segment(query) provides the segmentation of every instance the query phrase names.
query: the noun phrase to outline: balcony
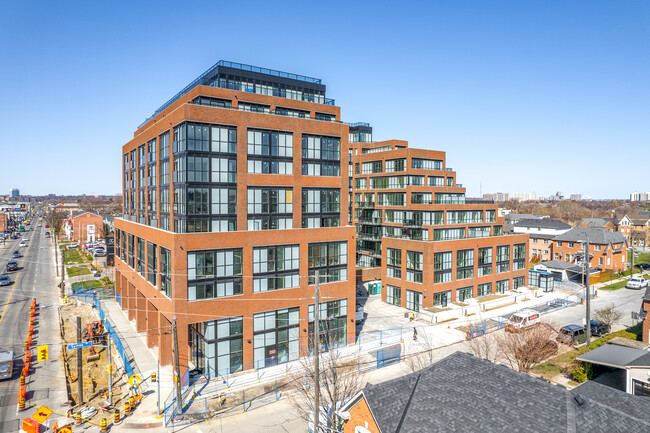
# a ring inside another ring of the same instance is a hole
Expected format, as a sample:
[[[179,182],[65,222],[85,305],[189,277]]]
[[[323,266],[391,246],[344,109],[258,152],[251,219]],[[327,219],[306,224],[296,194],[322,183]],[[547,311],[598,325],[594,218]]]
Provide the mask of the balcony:
[[[380,218],[361,218],[357,220],[359,221],[357,222],[364,224],[370,224],[381,225],[382,223],[382,219]]]
[[[365,233],[358,233],[357,235],[359,239],[376,241],[381,240],[382,236],[381,234]]]
[[[408,220],[404,220],[403,225],[405,227],[422,227],[423,223],[421,220],[417,220],[412,219]]]
[[[354,206],[361,208],[373,208],[375,207],[375,203],[373,202],[359,202],[354,204],[356,205]]]

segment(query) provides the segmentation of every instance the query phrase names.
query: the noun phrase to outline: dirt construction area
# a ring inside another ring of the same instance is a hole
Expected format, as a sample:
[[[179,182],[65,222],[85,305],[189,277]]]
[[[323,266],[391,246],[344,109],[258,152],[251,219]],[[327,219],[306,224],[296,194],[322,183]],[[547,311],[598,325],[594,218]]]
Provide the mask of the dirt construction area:
[[[75,415],[80,408],[78,396],[78,379],[77,355],[78,349],[68,350],[67,345],[77,343],[77,330],[76,323],[77,317],[81,317],[81,329],[82,335],[86,330],[87,325],[99,320],[91,306],[73,298],[61,308],[60,321],[60,331],[63,339],[66,343],[62,351],[70,405]],[[83,401],[80,407],[87,406],[94,407],[98,412],[88,420],[98,424],[103,417],[110,421],[113,417],[113,408],[105,411],[102,406],[106,407],[109,401],[108,388],[108,347],[86,347],[81,349],[82,363]],[[125,379],[123,370],[115,360],[119,356],[114,344],[112,348],[113,407],[123,411],[125,402],[129,399],[129,386]],[[88,341],[89,337],[82,337],[82,342]],[[106,342],[99,342],[100,345],[106,345]]]

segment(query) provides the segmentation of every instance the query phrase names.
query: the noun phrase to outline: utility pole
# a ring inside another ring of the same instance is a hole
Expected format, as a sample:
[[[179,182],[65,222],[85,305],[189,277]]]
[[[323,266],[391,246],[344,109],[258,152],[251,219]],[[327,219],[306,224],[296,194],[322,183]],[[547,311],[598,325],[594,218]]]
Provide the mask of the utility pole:
[[[65,259],[65,250],[64,248],[61,252],[62,257],[61,268],[61,285],[60,283],[62,297],[65,296],[65,288],[64,284],[65,276],[65,269],[64,265]]]
[[[160,416],[160,363],[158,360],[157,367],[157,375],[156,379],[157,385],[157,415]]]
[[[319,404],[320,390],[320,366],[319,357],[320,341],[319,318],[319,271],[315,271],[315,294],[314,317],[314,353],[315,379],[314,383],[315,391],[315,397],[314,406],[315,410],[314,415],[314,428],[313,433],[319,433],[319,410],[320,402]]]
[[[591,328],[590,321],[591,323],[590,304],[590,273],[589,240],[584,241],[584,262],[585,266],[584,279],[585,283],[586,305],[586,344],[588,348],[590,346],[591,338]]]
[[[177,397],[177,408],[182,407],[182,399],[180,382],[181,378],[180,373],[179,357],[178,344],[177,330],[176,319],[175,315],[172,320],[173,341],[174,349],[175,378],[175,382]]]
[[[112,380],[112,369],[111,346],[111,339],[110,332],[107,332],[108,336],[107,340],[108,344],[108,384],[109,390],[108,388],[109,400],[109,406],[113,406]]]
[[[77,371],[78,393],[78,397],[77,406],[80,407],[83,405],[83,383],[82,360],[82,348],[77,348]],[[81,342],[81,317],[77,315],[77,343],[80,344]]]

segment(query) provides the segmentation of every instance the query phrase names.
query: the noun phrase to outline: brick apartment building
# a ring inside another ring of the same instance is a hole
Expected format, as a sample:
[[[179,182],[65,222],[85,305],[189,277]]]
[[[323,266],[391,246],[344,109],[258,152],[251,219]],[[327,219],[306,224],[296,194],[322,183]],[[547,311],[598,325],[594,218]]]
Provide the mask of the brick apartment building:
[[[284,362],[308,353],[313,319],[314,273],[320,271],[321,325],[333,344],[344,344],[354,338],[355,286],[355,228],[348,224],[348,180],[345,175],[350,127],[341,121],[340,108],[325,96],[326,87],[319,79],[220,61],[161,107],[134,132],[134,138],[122,147],[124,216],[115,220],[117,298],[140,332],[146,332],[148,347],[157,347],[161,364],[172,363],[172,317],[177,319],[180,364],[183,368],[190,362],[211,376]]]
[[[354,219],[357,229],[357,257],[359,266],[380,269],[378,273],[382,281],[382,301],[416,311],[433,307],[445,307],[449,303],[506,291],[525,285],[528,273],[527,234],[504,235],[504,219],[497,216],[497,205],[492,202],[465,199],[465,187],[457,183],[456,172],[447,166],[445,152],[409,148],[406,141],[392,140],[374,143],[354,142],[351,167]]]
[[[618,271],[625,270],[627,266],[627,241],[621,233],[615,232],[611,232],[602,228],[589,228],[577,227],[553,239],[553,250],[554,260],[558,260],[578,264],[582,263],[582,259],[584,247],[582,242],[589,240],[590,267],[605,270]]]
[[[8,215],[3,213],[0,213],[0,232],[4,232],[8,230]]]

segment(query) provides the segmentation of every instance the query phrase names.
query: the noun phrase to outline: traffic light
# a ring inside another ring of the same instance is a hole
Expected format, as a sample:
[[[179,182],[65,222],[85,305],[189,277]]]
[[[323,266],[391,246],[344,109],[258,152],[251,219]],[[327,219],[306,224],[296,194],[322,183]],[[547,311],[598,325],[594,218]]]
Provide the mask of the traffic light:
[[[107,373],[110,374],[112,374],[112,366],[110,363],[108,366],[107,364],[106,370],[107,368]]]
[[[152,372],[151,375],[151,382],[155,383],[157,380],[157,376],[156,372]]]
[[[46,345],[40,345],[42,346],[38,346],[38,361],[44,361],[48,359],[48,346]]]

